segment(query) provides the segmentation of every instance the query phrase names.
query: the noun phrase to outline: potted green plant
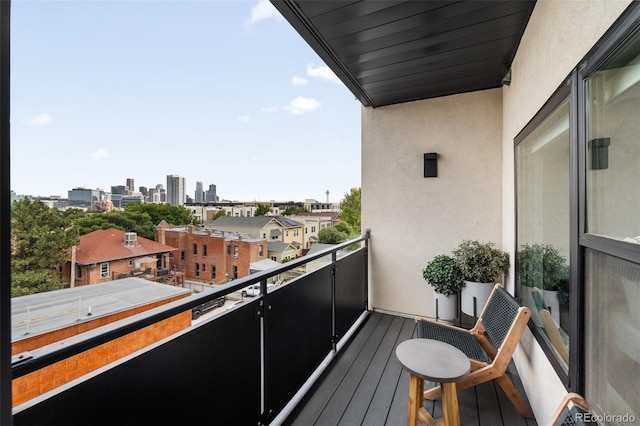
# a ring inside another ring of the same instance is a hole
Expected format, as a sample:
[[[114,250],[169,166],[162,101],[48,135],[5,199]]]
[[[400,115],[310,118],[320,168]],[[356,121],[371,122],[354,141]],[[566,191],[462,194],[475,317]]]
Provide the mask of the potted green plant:
[[[464,277],[464,288],[462,292],[461,308],[463,312],[469,315],[479,315],[487,301],[496,279],[509,269],[509,253],[497,248],[494,243],[474,240],[464,240],[452,253]]]
[[[437,317],[446,320],[454,320],[457,315],[457,294],[464,284],[462,272],[453,257],[446,255],[438,255],[429,262],[423,270],[423,277],[434,290],[436,294],[437,306]]]

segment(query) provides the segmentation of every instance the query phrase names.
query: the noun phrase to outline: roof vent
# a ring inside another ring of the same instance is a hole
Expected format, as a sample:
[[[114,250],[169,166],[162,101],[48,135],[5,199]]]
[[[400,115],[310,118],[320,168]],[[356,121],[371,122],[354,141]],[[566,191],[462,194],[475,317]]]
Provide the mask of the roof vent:
[[[137,233],[133,232],[126,232],[124,238],[124,242],[125,246],[128,246],[135,245],[137,241]]]

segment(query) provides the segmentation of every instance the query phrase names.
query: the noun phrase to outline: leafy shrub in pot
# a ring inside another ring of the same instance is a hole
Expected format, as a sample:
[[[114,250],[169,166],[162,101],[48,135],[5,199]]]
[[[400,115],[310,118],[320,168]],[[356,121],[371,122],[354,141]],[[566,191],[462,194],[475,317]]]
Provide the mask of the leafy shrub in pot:
[[[495,247],[495,244],[488,242],[484,243],[476,240],[464,240],[453,252],[453,256],[465,279],[463,280],[482,283],[493,283],[497,277],[509,269],[509,253]]]
[[[445,255],[438,255],[430,262],[426,266],[423,270],[423,277],[434,290],[436,292],[445,296],[457,293],[464,285],[462,272],[456,262],[451,256]]]

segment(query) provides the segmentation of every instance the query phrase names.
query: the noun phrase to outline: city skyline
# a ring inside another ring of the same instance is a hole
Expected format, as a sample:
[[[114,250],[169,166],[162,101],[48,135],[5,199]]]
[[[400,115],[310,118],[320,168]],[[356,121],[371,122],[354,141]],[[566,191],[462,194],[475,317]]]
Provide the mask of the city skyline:
[[[11,187],[16,193],[37,196],[66,196],[68,190],[78,187],[109,190],[112,185],[124,185],[127,178],[135,178],[136,187],[166,184],[166,175],[173,174],[186,177],[186,193],[193,197],[197,182],[217,185],[219,199],[244,200],[284,200],[325,199],[325,191],[330,190],[332,201],[338,201],[354,187],[360,187],[360,104],[267,0],[254,1],[152,2],[15,2],[12,8]]]

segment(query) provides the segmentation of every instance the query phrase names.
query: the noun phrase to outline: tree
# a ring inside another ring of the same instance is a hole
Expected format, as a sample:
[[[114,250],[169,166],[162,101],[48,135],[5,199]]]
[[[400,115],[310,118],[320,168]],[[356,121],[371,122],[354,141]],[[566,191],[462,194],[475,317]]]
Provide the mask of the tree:
[[[265,204],[258,204],[258,205],[254,214],[254,216],[263,216],[272,211],[271,207],[269,205]]]
[[[335,227],[329,227],[321,229],[318,233],[318,238],[320,243],[327,244],[338,244],[347,241],[348,235],[342,232]]]
[[[303,208],[293,207],[288,207],[288,208],[284,210],[283,215],[286,216],[294,216],[300,213],[308,212],[308,210],[306,208],[302,207]]]
[[[168,204],[148,203],[137,203],[127,205],[125,212],[131,212],[144,213],[148,214],[153,225],[157,225],[163,220],[172,225],[176,225],[199,224],[199,220],[195,217],[191,211],[183,206],[176,206]]]
[[[352,188],[349,193],[346,194],[341,202],[341,220],[352,226],[359,235],[361,232],[361,188]]]
[[[52,209],[39,201],[32,201],[26,198],[14,202],[11,210],[12,242],[11,272],[12,276],[12,297],[64,288],[58,271],[67,261],[68,255],[65,250],[79,243],[77,228],[71,226],[71,221],[65,217],[56,209]]]
[[[126,211],[114,211],[106,213],[93,212],[72,221],[77,228],[81,236],[96,230],[114,228],[127,232],[134,232],[145,238],[154,239],[154,225],[148,213],[132,212]]]

